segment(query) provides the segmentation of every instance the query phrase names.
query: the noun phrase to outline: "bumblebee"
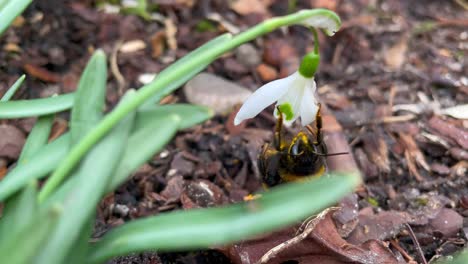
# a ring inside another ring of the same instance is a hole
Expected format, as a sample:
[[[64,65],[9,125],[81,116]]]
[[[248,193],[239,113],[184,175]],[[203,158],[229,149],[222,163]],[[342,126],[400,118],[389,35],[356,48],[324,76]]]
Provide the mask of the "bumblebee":
[[[321,128],[322,130],[322,120],[320,112],[321,107],[319,103],[319,107],[316,116],[316,127],[315,131],[310,125],[306,126],[306,131],[301,131],[291,140],[283,140],[282,130],[283,122],[283,116],[278,106],[277,108],[278,118],[275,129],[273,142],[269,144],[264,144],[258,160],[258,166],[263,178],[263,182],[266,187],[271,187],[286,182],[305,180],[311,177],[323,175],[326,171],[326,156],[345,154],[341,153],[327,154],[327,149],[322,137]]]

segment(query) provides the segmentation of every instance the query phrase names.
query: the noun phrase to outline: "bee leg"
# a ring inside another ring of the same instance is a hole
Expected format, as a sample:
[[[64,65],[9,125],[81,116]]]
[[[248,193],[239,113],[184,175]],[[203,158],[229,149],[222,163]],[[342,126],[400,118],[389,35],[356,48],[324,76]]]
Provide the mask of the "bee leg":
[[[278,115],[278,120],[275,127],[274,142],[275,147],[277,150],[281,150],[281,134],[283,122],[283,116],[279,106],[276,107]]]
[[[319,102],[318,106],[318,110],[316,116],[316,125],[317,129],[316,138],[316,142],[314,142],[315,145],[319,145],[322,143],[323,137],[321,132],[322,126],[321,106],[321,105]]]

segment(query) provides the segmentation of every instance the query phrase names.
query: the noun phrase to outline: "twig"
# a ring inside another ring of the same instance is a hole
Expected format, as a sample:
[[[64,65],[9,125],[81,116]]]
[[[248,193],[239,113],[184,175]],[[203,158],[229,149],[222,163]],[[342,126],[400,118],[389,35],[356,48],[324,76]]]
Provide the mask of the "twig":
[[[308,218],[307,220],[303,222],[300,228],[304,227],[304,231],[302,233],[298,234],[294,237],[276,246],[263,255],[262,258],[255,264],[264,264],[268,262],[272,259],[279,253],[290,247],[295,245],[305,239],[308,235],[312,233],[318,223],[325,218],[326,215],[331,211],[338,210],[340,207],[331,207],[324,210],[320,213],[313,219]]]
[[[117,81],[118,85],[118,95],[120,96],[123,94],[125,86],[125,80],[118,67],[117,58],[118,52],[120,49],[123,43],[120,39],[115,45],[111,55],[110,61],[110,65],[111,71]]]
[[[401,247],[396,239],[391,239],[393,240],[390,240],[391,245],[409,262],[414,262],[414,258],[411,256]]]
[[[416,249],[416,250],[420,256],[421,260],[423,264],[428,264],[426,260],[421,247],[412,229],[408,223],[405,223],[405,225],[413,242]]]

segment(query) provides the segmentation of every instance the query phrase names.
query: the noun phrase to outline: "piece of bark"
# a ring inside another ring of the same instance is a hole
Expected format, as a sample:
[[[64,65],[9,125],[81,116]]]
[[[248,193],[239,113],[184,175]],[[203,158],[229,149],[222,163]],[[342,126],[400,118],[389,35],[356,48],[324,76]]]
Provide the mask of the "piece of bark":
[[[443,136],[446,136],[452,139],[465,150],[468,150],[468,130],[459,128],[456,126],[450,123],[443,120],[436,116],[433,116],[429,121],[429,126],[437,132]]]

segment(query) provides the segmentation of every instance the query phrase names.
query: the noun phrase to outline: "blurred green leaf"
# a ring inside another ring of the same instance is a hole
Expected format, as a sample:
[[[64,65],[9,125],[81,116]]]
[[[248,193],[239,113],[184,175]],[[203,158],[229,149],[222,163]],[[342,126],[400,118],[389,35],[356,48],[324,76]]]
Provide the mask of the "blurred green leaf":
[[[47,144],[52,127],[54,119],[54,115],[46,115],[38,118],[33,128],[30,133],[18,159],[18,164],[27,163],[29,159],[35,155],[39,150]]]
[[[153,82],[167,75],[171,75],[174,70],[175,70],[188,61],[200,56],[200,54],[221,44],[227,42],[232,39],[232,35],[228,33],[225,33],[209,41],[178,60],[159,73],[156,77]],[[179,87],[186,82],[191,79],[197,74],[209,65],[211,61],[200,65],[190,72],[185,74],[185,75],[159,91],[152,97],[143,104],[139,109],[143,111],[146,107],[150,107],[157,103],[165,96]],[[148,86],[152,84],[151,83],[144,86]]]
[[[0,248],[5,247],[7,243],[10,243],[12,238],[16,237],[20,232],[26,228],[33,218],[33,217],[37,212],[37,181],[32,181],[20,192],[11,197],[8,201],[7,207],[5,207],[2,213],[2,217],[0,219]]]
[[[466,248],[462,250],[454,255],[455,256],[450,256],[451,260],[447,257],[445,257],[440,260],[435,262],[435,264],[464,264],[468,263],[468,251]]]
[[[177,131],[178,125],[180,121],[179,117],[173,114],[171,114],[164,116],[156,116],[145,126],[134,131],[128,140],[126,149],[123,157],[111,180],[106,189],[106,193],[113,191],[121,184],[138,168],[147,161],[167,144]],[[43,203],[48,204],[52,204],[58,201],[63,200],[67,192],[77,184],[75,179],[69,179],[58,191]]]
[[[52,171],[68,152],[70,145],[70,136],[68,132],[39,150],[38,152],[25,163],[19,164],[8,173],[5,178],[0,181],[0,201],[3,201],[26,185],[29,181],[43,177]]]
[[[15,232],[22,229],[27,222],[35,214],[36,194],[37,185],[33,179],[34,182],[28,185],[24,189],[10,197],[7,201],[4,202],[4,206],[0,220],[0,234],[4,237],[14,236]],[[22,164],[27,162],[29,158],[33,156],[36,152],[46,144],[48,139],[53,122],[53,116],[45,116],[39,118],[31,131],[23,148],[17,164]]]
[[[137,130],[132,134],[128,141],[128,145],[121,163],[120,163],[118,168],[107,189],[107,192],[112,191],[125,181],[134,171],[147,161],[156,153],[161,150],[164,146],[168,144],[177,131],[181,119],[178,115],[170,114],[165,116],[161,116],[154,118],[151,122]]]
[[[122,10],[123,14],[130,14],[139,16],[144,19],[146,20],[150,20],[151,19],[151,15],[148,13],[147,6],[147,1],[145,0],[138,0],[137,3],[137,5],[133,7],[123,7]]]
[[[21,86],[24,81],[26,76],[23,74],[7,91],[0,100],[0,102],[4,102],[8,101],[13,97],[16,92]]]
[[[63,202],[63,212],[50,236],[48,238],[46,245],[42,249],[40,254],[35,261],[37,263],[65,263],[65,258],[73,248],[73,244],[79,237],[81,230],[86,227],[86,224],[89,218],[94,212],[96,204],[98,203],[123,155],[127,143],[127,139],[132,128],[135,114],[130,114],[90,151],[81,164],[75,173],[76,183],[69,191]],[[121,102],[122,103],[130,99],[134,92],[133,90],[125,95]]]
[[[60,213],[58,208],[54,207],[49,210],[40,210],[32,215],[28,214],[24,215],[24,219],[27,223],[24,228],[21,228],[20,232],[13,236],[3,237],[2,233],[2,239],[6,239],[6,241],[0,245],[0,263],[30,264],[35,258],[35,256],[45,241],[47,241],[50,230],[52,229],[56,219]],[[29,197],[35,196],[32,201],[27,202],[28,206],[36,206],[37,199],[35,194],[28,193]]]
[[[21,14],[32,1],[33,0],[2,0],[4,1],[0,1],[0,37],[3,33],[14,20],[17,16]]]
[[[360,184],[360,174],[354,174],[338,174],[331,176],[326,176],[305,182],[288,184],[274,188],[270,191],[263,194],[261,198],[249,202],[232,205],[222,208],[214,208],[174,212],[144,219],[139,219],[113,229],[92,247],[91,254],[88,259],[88,263],[101,263],[112,257],[123,255],[133,252],[140,252],[148,250],[169,251],[185,250],[206,248],[216,245],[221,245],[247,239],[260,234],[289,225],[306,218],[333,204]]]
[[[39,116],[44,115],[51,114],[63,111],[71,108],[74,100],[74,93],[70,93],[68,94],[60,95],[47,98],[24,100],[19,100],[3,102],[0,102],[0,119],[9,119],[29,117]]]
[[[142,164],[158,151],[158,145],[163,144],[161,148],[168,142],[179,128],[179,123],[184,124],[182,128],[195,123],[204,121],[212,116],[212,111],[206,108],[197,106],[192,106],[192,112],[188,114],[186,106],[173,108],[177,117],[172,116],[168,121],[158,120],[161,115],[157,113],[158,109],[166,113],[169,106],[152,106],[137,112],[136,123],[132,132],[127,149],[134,149],[134,153],[129,152],[122,161],[124,165],[128,159],[134,159],[130,164],[118,170],[118,176],[114,177],[119,180],[113,181],[112,185],[118,184],[130,174],[133,170],[129,171],[128,168],[133,168]],[[25,164],[20,164],[7,174],[7,176],[0,183],[0,201],[4,201],[8,197],[19,190],[30,180],[42,178],[55,169],[57,165],[69,151],[70,147],[70,134],[66,133],[54,141],[44,147]],[[138,117],[140,112],[144,113],[145,117]],[[131,147],[142,145],[141,149]],[[147,114],[150,113],[154,114],[154,118]],[[161,137],[161,142],[154,141]]]
[[[70,125],[70,131],[72,139],[72,144],[76,144],[81,138],[87,134],[89,130],[95,126],[102,118],[105,105],[107,70],[106,57],[103,51],[99,50],[92,55],[81,76],[74,98],[74,103],[71,110]]]
[[[195,28],[197,32],[216,32],[217,30],[216,25],[211,21],[207,19],[202,19],[204,20],[200,20],[196,25]]]
[[[210,109],[206,107],[187,104],[171,104],[167,105],[163,105],[159,106],[148,107],[138,112],[135,125],[137,130],[147,125],[152,122],[156,119],[160,117],[169,115],[174,114],[180,117],[179,129],[184,129],[189,128],[206,120],[210,118],[214,115],[214,112]]]
[[[78,143],[102,118],[105,105],[105,100],[107,73],[106,56],[102,50],[97,50],[88,62],[86,67],[81,75],[77,91],[75,92],[74,101],[71,113],[70,124],[71,144],[74,145]],[[39,194],[39,201],[43,200],[55,190],[63,181],[67,175],[63,175],[60,177],[50,177],[42,188]]]
[[[66,264],[82,264],[84,259],[88,254],[90,246],[89,240],[91,239],[94,230],[94,226],[96,219],[95,212],[89,218],[87,222],[84,226],[80,232],[79,236],[73,244],[74,245],[73,250],[71,250],[66,258]]]

